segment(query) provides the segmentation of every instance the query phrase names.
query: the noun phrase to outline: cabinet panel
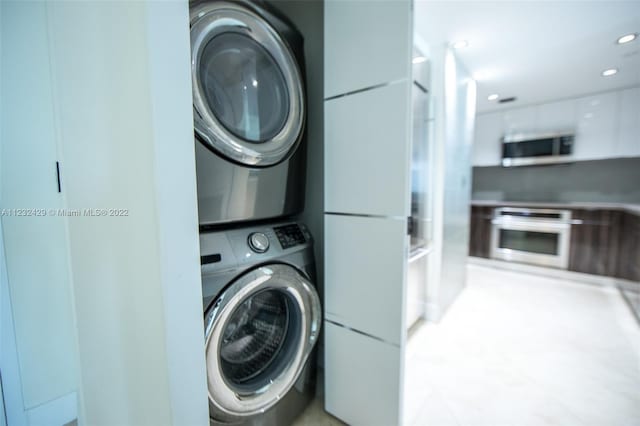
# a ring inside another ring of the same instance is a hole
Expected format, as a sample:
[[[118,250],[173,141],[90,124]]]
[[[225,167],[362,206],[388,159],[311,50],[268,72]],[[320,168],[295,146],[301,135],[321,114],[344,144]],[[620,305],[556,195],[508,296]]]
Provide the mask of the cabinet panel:
[[[401,79],[406,79],[410,74],[411,41],[412,31],[411,2],[404,0],[361,3],[357,1],[325,1],[325,38],[324,42],[325,62],[325,98]]]
[[[625,212],[621,218],[620,244],[615,264],[616,272],[615,276],[633,281],[640,282],[640,216],[632,213]]]
[[[640,87],[628,89],[619,92],[619,107],[618,112],[619,126],[617,138],[616,151],[617,156],[640,156]]]
[[[410,99],[409,83],[404,82],[325,102],[325,209],[329,212],[333,212],[387,216],[408,216],[409,202],[409,130],[408,123]]]
[[[576,128],[576,100],[567,100],[563,101],[553,102],[540,105],[537,108],[537,123],[536,130],[540,132],[574,132]]]
[[[510,135],[520,133],[528,133],[535,132],[537,125],[537,107],[527,107],[525,108],[521,108],[505,111],[502,116],[503,120],[503,130],[505,135]]]
[[[574,145],[574,155],[576,160],[588,160],[615,157],[615,148],[616,128],[618,121],[615,114],[617,101],[617,92],[611,92],[589,97],[581,98],[577,101],[577,122],[576,135]]]
[[[491,221],[494,207],[488,206],[472,206],[471,209],[470,232],[469,255],[477,257],[488,258],[490,257],[491,232]]]
[[[399,347],[363,335],[325,321],[325,386],[332,391],[325,394],[325,408],[330,413],[351,425],[358,426],[403,424],[399,421],[401,415],[400,410],[402,397],[400,388],[403,361]]]
[[[501,139],[503,135],[503,127],[502,129],[503,120],[502,113],[491,113],[487,114],[477,115],[475,123],[475,135],[473,145],[473,156],[472,160],[473,166],[496,166],[501,164]]]
[[[325,270],[325,312],[328,319],[395,344],[400,344],[403,331],[403,284],[405,272],[407,246],[406,219],[379,218],[332,215],[325,215],[325,263],[331,267]]]

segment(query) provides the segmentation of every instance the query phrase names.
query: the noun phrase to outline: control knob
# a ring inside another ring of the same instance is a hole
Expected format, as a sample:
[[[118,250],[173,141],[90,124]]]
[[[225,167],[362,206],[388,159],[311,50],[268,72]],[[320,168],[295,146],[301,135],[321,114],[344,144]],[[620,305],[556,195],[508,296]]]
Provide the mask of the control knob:
[[[255,232],[250,234],[248,239],[248,243],[251,250],[257,253],[262,253],[266,252],[269,248],[269,239],[264,233],[260,232]]]

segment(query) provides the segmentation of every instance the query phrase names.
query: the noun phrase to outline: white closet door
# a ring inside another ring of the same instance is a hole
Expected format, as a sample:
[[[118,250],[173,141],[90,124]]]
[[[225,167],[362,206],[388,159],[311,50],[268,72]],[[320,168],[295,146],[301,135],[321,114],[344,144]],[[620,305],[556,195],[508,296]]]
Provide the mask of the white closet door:
[[[404,319],[408,239],[407,218],[410,213],[411,82],[412,20],[411,2],[402,0],[368,2],[328,0],[325,4],[325,259],[325,410],[351,425],[396,425],[402,423],[402,390],[405,337]]]

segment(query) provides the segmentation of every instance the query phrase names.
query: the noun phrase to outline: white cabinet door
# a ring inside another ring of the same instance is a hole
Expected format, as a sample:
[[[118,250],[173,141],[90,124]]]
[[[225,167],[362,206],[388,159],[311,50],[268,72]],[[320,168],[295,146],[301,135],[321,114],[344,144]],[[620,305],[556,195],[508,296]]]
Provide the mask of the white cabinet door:
[[[400,347],[384,343],[377,339],[325,322],[325,345],[326,381],[325,404],[329,413],[339,413],[340,418],[348,424],[356,426],[387,426],[399,424],[402,395],[401,379],[403,372],[403,354]]]
[[[473,144],[473,157],[472,162],[473,166],[496,166],[501,164],[501,151],[503,131],[502,125],[503,121],[502,113],[498,112],[479,115],[476,117],[475,126],[475,134]]]
[[[330,212],[387,216],[407,216],[409,207],[409,171],[407,167],[409,155],[409,129],[407,119],[409,112],[409,86],[406,80],[388,86],[326,101],[325,108],[325,211]]]
[[[526,107],[505,111],[503,114],[503,131],[505,135],[511,135],[521,133],[530,133],[535,132],[537,124],[537,107]]]
[[[597,159],[610,158],[615,156],[615,146],[617,119],[616,115],[617,97],[616,91],[582,98],[577,100],[577,126],[574,147],[574,155],[576,160],[593,160]]]
[[[567,132],[571,133],[575,132],[576,126],[576,102],[574,99],[543,104],[537,107],[537,122],[536,131],[544,133]]]
[[[396,345],[400,345],[404,331],[402,324],[403,318],[403,287],[407,258],[407,224],[405,219],[382,218],[336,215],[327,215],[325,219],[325,263],[330,266],[325,273],[325,313],[326,319],[373,336]]]
[[[406,1],[379,1],[371,2],[330,0],[325,2],[325,69],[325,99],[334,96],[406,78],[410,72],[411,43],[409,42],[412,32],[412,16],[409,9],[410,3]]]
[[[62,195],[58,191],[56,172],[57,151],[45,2],[2,2],[2,20],[0,25],[2,42],[2,86],[0,126],[2,130],[1,189],[1,205],[5,212],[2,218],[7,271],[21,381],[24,408],[28,410],[74,392],[76,388],[77,359],[66,228],[66,218],[56,213],[65,206]]]
[[[619,124],[618,131],[616,149],[616,156],[627,157],[640,156],[640,87],[623,90],[619,92],[618,115]]]

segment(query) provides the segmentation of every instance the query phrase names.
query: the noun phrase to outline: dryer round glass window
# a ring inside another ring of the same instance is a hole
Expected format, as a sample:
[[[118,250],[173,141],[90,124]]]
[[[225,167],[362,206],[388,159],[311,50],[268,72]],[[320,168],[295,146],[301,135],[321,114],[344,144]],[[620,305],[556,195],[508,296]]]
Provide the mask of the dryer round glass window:
[[[201,83],[207,103],[213,113],[224,127],[235,135],[250,142],[259,143],[271,140],[282,130],[288,117],[289,101],[285,79],[274,59],[262,46],[249,37],[236,33],[223,33],[210,40],[201,53],[200,68]]]
[[[199,138],[208,148],[234,162],[251,166],[272,166],[284,160],[295,151],[302,138],[306,114],[302,76],[297,62],[290,48],[281,36],[266,20],[249,8],[240,4],[221,2],[209,6],[196,13],[192,11],[191,26],[193,96],[195,130]]]

